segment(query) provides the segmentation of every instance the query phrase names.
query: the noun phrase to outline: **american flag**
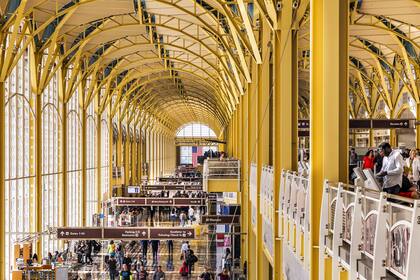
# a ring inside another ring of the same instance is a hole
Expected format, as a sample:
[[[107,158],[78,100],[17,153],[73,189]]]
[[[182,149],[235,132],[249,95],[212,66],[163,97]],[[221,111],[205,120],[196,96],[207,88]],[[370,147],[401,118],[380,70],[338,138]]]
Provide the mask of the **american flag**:
[[[203,148],[201,147],[193,146],[192,149],[192,164],[195,168],[197,165],[197,161],[198,157],[203,155]]]

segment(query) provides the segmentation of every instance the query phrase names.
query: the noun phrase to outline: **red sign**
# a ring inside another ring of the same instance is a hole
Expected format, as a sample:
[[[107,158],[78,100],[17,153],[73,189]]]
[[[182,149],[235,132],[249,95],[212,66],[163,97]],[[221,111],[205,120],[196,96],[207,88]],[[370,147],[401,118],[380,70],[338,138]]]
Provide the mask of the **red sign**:
[[[149,235],[148,228],[104,228],[103,234],[103,238],[106,239],[119,239],[117,240],[124,239],[133,240],[133,239],[137,240],[138,239],[149,239]]]
[[[145,203],[145,199],[143,198],[120,198],[116,199],[116,204],[119,205],[144,205]]]
[[[175,198],[175,205],[180,206],[199,206],[203,205],[203,201],[204,202],[202,198]]]
[[[57,239],[101,239],[102,237],[102,229],[100,228],[57,228]]]
[[[150,239],[170,240],[175,239],[195,239],[195,233],[194,229],[182,228],[150,228]]]

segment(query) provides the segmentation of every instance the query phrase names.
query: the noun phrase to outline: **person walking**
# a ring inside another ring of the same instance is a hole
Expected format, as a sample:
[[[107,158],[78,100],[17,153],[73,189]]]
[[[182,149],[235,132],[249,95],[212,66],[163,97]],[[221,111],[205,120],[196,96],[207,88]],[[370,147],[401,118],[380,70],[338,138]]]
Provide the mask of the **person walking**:
[[[115,252],[118,263],[120,267],[121,268],[123,264],[124,258],[124,253],[122,243],[120,243],[116,246],[116,250]]]
[[[188,241],[184,241],[181,246],[181,259],[185,260],[186,259],[186,255],[189,247],[189,243]]]
[[[380,148],[384,155],[383,164],[381,171],[377,175],[377,177],[383,178],[383,184],[382,189],[386,192],[392,194],[399,194],[402,184],[403,169],[404,165],[404,161],[401,154],[398,150],[392,150],[392,149],[389,143],[385,142],[380,145]]]
[[[161,266],[158,266],[153,276],[153,280],[164,280],[165,278],[165,273],[163,271]]]
[[[200,280],[213,280],[214,278],[212,272],[211,274],[208,268],[209,267],[206,267],[205,270],[199,277]]]
[[[193,207],[191,205],[188,210],[188,217],[190,221],[191,226],[193,224],[195,211]]]
[[[115,258],[115,250],[116,248],[113,240],[111,240],[108,246],[108,249],[107,249],[109,256],[114,256]]]
[[[173,240],[167,240],[168,253],[170,257],[173,257],[173,245],[174,247],[173,243]]]
[[[132,280],[132,274],[129,268],[126,264],[124,264],[121,272],[120,273],[120,280]]]
[[[229,271],[230,271],[232,266],[233,260],[230,248],[226,248],[225,255],[225,263],[224,268],[225,268]]]
[[[114,277],[118,274],[117,269],[117,262],[114,256],[110,256],[110,257],[107,264],[108,266],[110,280],[115,280],[116,278]]]
[[[225,267],[222,272],[218,274],[219,280],[230,280],[230,277],[229,272]]]
[[[151,243],[153,259],[153,265],[157,264],[158,251],[160,243],[160,241],[158,240],[152,240]]]
[[[147,264],[147,259],[148,245],[149,241],[147,240],[143,240],[141,241],[142,247],[142,258],[145,264],[146,262]]]
[[[139,270],[138,273],[139,277],[137,278],[140,280],[147,280],[148,274],[148,273],[143,265],[141,265]]]
[[[193,250],[192,250],[189,245],[188,248],[186,255],[186,260],[185,258],[188,268],[188,272],[190,276],[192,273],[194,264],[198,261],[198,259],[195,255]]]
[[[414,182],[416,184],[420,183],[419,182],[420,174],[420,161],[418,157],[417,158],[417,153],[416,149],[412,149],[410,152],[409,156],[406,160],[406,166],[408,173],[408,178]]]

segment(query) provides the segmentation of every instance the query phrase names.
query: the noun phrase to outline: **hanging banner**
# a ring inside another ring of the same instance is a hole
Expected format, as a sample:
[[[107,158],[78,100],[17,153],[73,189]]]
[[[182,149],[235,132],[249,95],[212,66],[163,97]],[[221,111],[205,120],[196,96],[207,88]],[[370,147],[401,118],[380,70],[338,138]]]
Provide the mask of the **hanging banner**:
[[[250,197],[251,205],[251,224],[254,231],[255,232],[256,232],[257,220],[257,201],[258,197],[257,186],[257,167],[255,163],[251,163],[250,169],[249,188]]]

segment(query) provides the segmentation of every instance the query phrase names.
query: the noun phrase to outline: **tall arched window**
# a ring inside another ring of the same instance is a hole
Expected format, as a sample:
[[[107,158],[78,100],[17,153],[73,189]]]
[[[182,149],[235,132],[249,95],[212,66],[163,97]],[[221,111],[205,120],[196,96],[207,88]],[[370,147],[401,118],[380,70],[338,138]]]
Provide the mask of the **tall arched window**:
[[[207,137],[211,137],[215,138],[216,136],[215,132],[208,126],[204,124],[196,123],[192,123],[184,126],[180,128],[180,129],[177,133],[177,137],[192,137],[196,138]]]

